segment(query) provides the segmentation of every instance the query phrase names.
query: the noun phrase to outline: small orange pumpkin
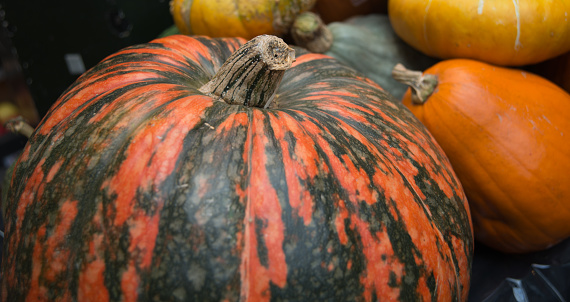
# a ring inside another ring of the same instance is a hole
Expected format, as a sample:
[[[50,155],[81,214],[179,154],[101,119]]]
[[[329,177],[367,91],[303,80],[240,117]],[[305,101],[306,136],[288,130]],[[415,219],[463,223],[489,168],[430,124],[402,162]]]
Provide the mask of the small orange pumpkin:
[[[551,82],[537,75],[519,70],[493,66],[479,61],[463,59],[454,59],[440,62],[423,72],[411,72],[399,65],[394,69],[394,77],[413,86],[404,95],[403,102],[429,130],[446,153],[465,190],[472,212],[475,239],[504,252],[530,252],[544,249],[570,236],[570,151],[570,95]]]
[[[170,11],[175,24],[182,34],[205,35],[212,37],[242,37],[246,39],[251,39],[256,36],[264,34],[269,34],[281,36],[288,32],[290,26],[299,13],[310,10],[317,0],[190,0],[170,0]]]
[[[570,50],[570,1],[531,0],[496,0],[492,1],[474,0],[391,0],[388,4],[388,14],[395,31],[401,38],[412,46],[428,55],[443,59],[458,58],[470,58],[494,64],[516,66],[537,63],[552,58]]]

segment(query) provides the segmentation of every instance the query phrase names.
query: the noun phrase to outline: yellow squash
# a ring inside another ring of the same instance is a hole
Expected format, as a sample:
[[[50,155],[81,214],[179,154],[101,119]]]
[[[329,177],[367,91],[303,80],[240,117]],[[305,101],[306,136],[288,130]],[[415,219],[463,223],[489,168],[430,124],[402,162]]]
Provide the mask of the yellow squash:
[[[262,34],[282,35],[288,32],[290,26],[299,13],[310,10],[317,0],[170,0],[170,10],[175,24],[182,34],[206,35],[212,37],[241,37],[249,39]]]
[[[570,0],[416,0],[391,0],[388,4],[388,13],[395,32],[406,42],[428,55],[444,59],[453,58],[469,58],[500,65],[518,66],[537,63],[554,57],[570,50]]]

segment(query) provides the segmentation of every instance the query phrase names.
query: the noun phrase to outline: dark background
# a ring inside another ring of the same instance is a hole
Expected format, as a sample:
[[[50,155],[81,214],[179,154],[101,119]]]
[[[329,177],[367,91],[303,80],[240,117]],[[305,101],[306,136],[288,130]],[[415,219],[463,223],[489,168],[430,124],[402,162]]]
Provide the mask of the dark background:
[[[32,124],[36,124],[47,111],[51,105],[78,76],[82,71],[91,67],[107,56],[126,46],[150,41],[173,23],[168,6],[168,0],[152,0],[42,1],[9,0],[0,2],[0,100],[16,103],[23,114]],[[521,255],[505,255],[476,242],[469,301],[570,301],[570,239],[545,251]],[[6,168],[14,161],[26,142],[25,138],[15,134],[0,132],[0,182],[4,177]],[[0,220],[0,230],[4,229]],[[72,59],[69,63],[65,58]]]
[[[80,1],[58,0],[54,1],[36,0],[0,1],[4,28],[9,39],[15,49],[32,96],[36,104],[39,115],[43,116],[50,106],[69,85],[79,76],[67,67],[65,56],[79,54],[86,68],[93,66],[107,56],[126,46],[146,42],[158,36],[162,30],[173,24],[170,14],[168,0],[114,0]]]

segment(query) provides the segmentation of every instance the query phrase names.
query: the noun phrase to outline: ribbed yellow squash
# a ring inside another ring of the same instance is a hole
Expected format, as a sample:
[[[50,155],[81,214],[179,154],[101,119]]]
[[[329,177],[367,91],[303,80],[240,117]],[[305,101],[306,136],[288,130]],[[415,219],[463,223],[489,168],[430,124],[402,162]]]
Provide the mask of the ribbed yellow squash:
[[[183,34],[206,35],[212,37],[241,37],[249,39],[262,34],[282,35],[286,33],[297,15],[302,12],[310,10],[317,0],[171,0],[170,9],[175,24]]]
[[[499,65],[518,66],[540,62],[554,57],[570,50],[570,0],[462,0],[390,0],[388,6],[388,13],[395,32],[406,42],[428,55],[444,59],[453,58],[469,58]]]

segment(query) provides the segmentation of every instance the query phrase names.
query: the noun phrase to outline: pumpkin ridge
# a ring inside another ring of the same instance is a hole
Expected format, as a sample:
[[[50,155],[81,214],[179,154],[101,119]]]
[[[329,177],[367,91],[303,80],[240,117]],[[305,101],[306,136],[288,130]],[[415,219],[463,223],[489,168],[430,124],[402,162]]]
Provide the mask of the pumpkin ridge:
[[[267,146],[271,144],[272,138],[263,135],[266,131],[268,115],[265,111],[253,109],[248,116],[250,120],[246,142],[246,179],[251,183],[247,185],[247,191],[243,201],[246,205],[246,215],[244,219],[244,251],[240,270],[242,283],[241,295],[242,299],[269,299],[264,293],[272,283],[280,287],[286,286],[287,274],[287,267],[283,245],[285,227],[283,219],[283,209],[281,199],[278,194],[279,187],[271,183],[274,178],[271,174],[273,169],[267,167]],[[259,242],[256,235],[257,227],[256,220],[260,219],[265,227],[262,231],[268,241]],[[263,255],[268,255],[267,268],[262,268],[257,266],[263,267]],[[263,168],[257,167],[263,164]]]
[[[239,281],[231,277],[236,270],[239,263],[236,255],[231,255],[238,252],[225,249],[219,249],[219,245],[228,240],[233,243],[237,238],[227,238],[217,232],[209,233],[217,229],[212,226],[225,220],[234,221],[241,218],[227,215],[225,211],[242,207],[241,203],[237,202],[236,197],[229,196],[228,202],[218,206],[212,204],[206,209],[201,209],[191,202],[195,198],[201,194],[201,188],[216,184],[210,184],[208,179],[202,180],[208,169],[218,169],[218,167],[210,167],[206,162],[202,162],[193,158],[189,160],[184,160],[187,164],[181,164],[179,172],[189,176],[175,176],[175,179],[186,179],[186,182],[176,185],[182,193],[174,199],[185,204],[184,208],[186,213],[176,214],[181,217],[177,220],[170,218],[160,219],[171,223],[161,225],[160,237],[165,238],[180,233],[178,225],[183,224],[182,231],[188,235],[177,235],[171,240],[161,240],[160,249],[155,251],[154,261],[165,268],[160,270],[165,274],[173,264],[181,269],[189,266],[194,275],[186,280],[187,296],[208,298],[209,293],[215,293],[219,300],[225,296],[236,296],[235,289],[231,288],[223,288],[219,282],[203,275],[208,271],[216,268],[215,262],[205,263],[199,260],[207,256],[208,251],[202,248],[197,248],[203,245],[205,240],[210,246],[217,247],[216,254],[222,259],[226,259],[225,266],[226,272],[219,277],[228,281],[233,279],[232,284]],[[217,139],[230,139],[227,135],[208,141],[206,134],[215,129],[204,126],[204,131],[196,132],[197,138],[193,139],[186,138],[184,150],[191,150],[197,147],[209,148],[214,145]],[[174,244],[179,246],[189,255],[195,255],[189,259],[177,259],[159,252],[166,247]],[[225,179],[223,184],[224,189],[218,193],[205,193],[204,198],[219,198],[229,193],[229,186],[224,185],[227,181]],[[157,276],[153,287],[159,293],[165,285],[163,278]],[[211,219],[197,220],[198,216],[191,215],[191,213],[199,213],[203,210],[212,215]],[[238,107],[230,106],[224,103],[218,103],[216,110],[219,108],[235,112]],[[220,129],[218,122],[210,120],[211,126]],[[170,287],[177,285],[176,280],[167,280]],[[227,121],[222,115],[220,122]],[[222,165],[227,167],[228,163],[225,160]],[[197,247],[195,251],[189,250],[193,247]],[[191,169],[184,169],[188,164]],[[197,170],[203,172],[194,174]],[[189,242],[185,244],[177,244],[176,242],[184,243]],[[223,240],[216,240],[216,238],[223,238]],[[183,261],[178,263],[172,261]],[[192,218],[187,222],[187,218]]]
[[[116,90],[107,90],[101,95],[97,95],[73,109],[73,114],[89,108],[93,108],[93,110],[98,107],[104,106],[107,102],[111,102],[116,98],[122,96],[126,91],[130,91],[136,88],[145,88],[150,83],[159,83],[172,84],[176,85],[176,81],[170,80],[166,80],[162,78],[156,78],[156,79],[132,82],[132,83],[118,87],[112,87]],[[67,94],[64,100],[65,104],[70,103],[67,101],[77,96],[71,92],[77,89],[78,90],[84,89],[82,85],[75,85],[68,91],[73,94]],[[53,118],[54,114],[56,114],[57,110],[61,106],[56,106],[46,115],[45,122],[49,118]],[[116,75],[110,75],[108,78],[109,80],[119,77],[123,78],[131,74],[129,71]],[[51,124],[44,122],[42,124],[42,129],[51,129],[53,126],[53,122]],[[65,119],[71,119],[73,116],[71,112],[66,114]],[[105,80],[107,77],[106,76],[98,80]],[[148,73],[152,71],[152,69],[148,69]],[[92,107],[94,105],[97,107]]]
[[[106,279],[108,283],[107,287],[111,292],[113,297],[119,297],[121,292],[126,290],[123,288],[119,290],[117,286],[121,283],[121,286],[128,286],[123,282],[122,284],[120,279],[115,279],[119,276],[112,271],[106,270],[107,274],[110,276],[115,276],[115,278],[111,280]],[[135,194],[141,197],[135,198],[140,201],[136,203],[136,208],[144,211],[150,214],[147,210],[152,210],[152,208],[144,209],[144,200],[152,200],[145,198],[140,198],[143,196],[147,196],[147,193],[145,193],[139,188]],[[119,263],[109,258],[106,258],[105,263],[112,264],[112,267],[127,267],[131,266],[131,261],[134,261],[138,258],[130,258],[133,259],[128,261],[126,260]],[[173,125],[168,125],[165,134],[165,139],[170,135],[169,132],[173,129]],[[127,241],[132,245],[134,242],[132,238],[124,237],[120,240],[127,240],[122,244],[127,244]],[[160,183],[160,186],[164,186],[168,184],[168,180],[170,177],[167,178]],[[156,153],[154,151],[147,162],[151,163],[154,157]],[[151,245],[150,248],[147,252],[148,253],[152,252],[154,249]],[[164,111],[163,115],[168,115],[170,111]],[[152,197],[153,202],[158,197],[160,200],[160,196]],[[144,126],[141,124],[135,128],[140,128]],[[113,228],[114,222],[108,227]],[[136,268],[136,271],[131,271],[134,273],[140,270]],[[169,104],[162,106],[167,106],[172,104],[172,102]],[[146,282],[143,280],[139,280],[139,282]],[[172,183],[168,185],[172,188]],[[148,203],[148,205],[153,205],[153,203]],[[156,212],[153,216],[157,217]],[[133,254],[137,257],[136,253]],[[139,130],[133,130],[135,132]],[[139,211],[137,209],[135,213]],[[124,231],[118,231],[121,233]],[[144,215],[140,217],[145,217]],[[144,270],[144,265],[142,269]],[[112,216],[109,218],[113,218]],[[150,193],[153,195],[155,194]],[[136,217],[138,216],[133,216]],[[128,275],[123,275],[126,276]]]
[[[299,211],[298,216],[302,217],[305,225],[309,225],[312,220],[314,204],[313,200],[317,196],[309,197],[313,194],[310,189],[317,180],[317,177],[329,170],[322,167],[323,163],[317,160],[319,151],[315,148],[318,135],[308,129],[306,123],[311,123],[312,128],[318,127],[317,120],[308,112],[298,109],[284,109],[275,110],[270,117],[271,123],[271,130],[279,144],[278,153],[286,162],[286,166],[295,166],[295,173],[293,172],[285,171],[287,181],[285,185],[288,187],[293,185],[293,180],[297,180],[298,188],[294,191],[301,190],[305,187],[310,188],[303,192],[310,194],[308,196],[299,192],[302,196],[295,196],[300,199],[295,202],[291,201],[291,191],[287,194],[288,202],[292,207]],[[300,157],[306,153],[311,153],[302,157]],[[289,129],[287,132],[280,129]],[[294,165],[298,162],[299,168]],[[325,165],[328,160],[324,159]],[[290,157],[295,154],[294,158]]]
[[[356,132],[363,133],[372,133],[367,127],[362,127],[361,124],[362,123],[354,122],[351,123],[351,119],[346,119],[346,115],[335,114],[322,110],[323,113],[340,122],[345,122],[349,125],[354,128]],[[375,122],[374,125],[382,125],[382,128],[389,129],[394,132],[397,128],[396,121],[393,121],[392,125],[383,119],[381,123]],[[408,135],[405,139],[409,142],[413,142]],[[364,111],[363,111],[357,115],[363,115]],[[364,108],[364,104],[359,108]],[[433,158],[431,162],[436,162]],[[382,149],[386,148],[378,146]],[[328,128],[329,132],[333,129],[329,129]]]
[[[315,190],[310,190],[309,191],[311,195],[315,196],[314,199],[313,197],[315,204],[311,207],[314,209],[318,212],[319,212],[318,208],[323,208],[321,207],[330,208],[320,202],[319,202],[315,195],[315,194],[319,194],[319,191],[311,192]],[[296,216],[292,216],[293,211],[291,206],[285,206],[283,209],[283,218],[284,222],[286,221],[290,221],[290,217],[294,217]],[[302,282],[300,278],[299,280],[294,273],[289,274],[288,272],[288,283],[294,281],[298,282]],[[284,156],[283,155],[279,150],[283,150],[284,148],[283,144],[281,143],[280,142],[279,146],[275,146],[275,148],[280,155],[280,156]],[[288,271],[290,270],[294,270],[294,271],[298,270],[298,265],[294,265],[295,268],[292,267],[293,263],[289,264],[288,265]],[[288,201],[290,197],[290,196],[287,192],[284,197],[285,198],[283,201],[285,205],[290,203]],[[271,291],[281,292],[280,288],[272,284],[271,285]],[[273,125],[275,124],[271,123],[269,128],[272,129],[280,129],[278,125]],[[292,290],[287,288],[283,289],[290,294],[294,294],[296,292],[292,292],[290,291]],[[324,157],[323,161],[326,165],[327,160]],[[297,122],[298,122],[298,118],[291,118]],[[280,168],[280,173],[284,173],[284,170]],[[323,235],[327,233],[326,229],[323,229],[324,232]],[[271,178],[269,179],[273,179],[277,180],[278,178],[269,177]],[[309,227],[313,224],[311,223],[306,227]],[[288,186],[288,182],[283,185]],[[288,241],[283,244],[289,244]],[[271,119],[269,120],[275,121],[275,119]],[[317,213],[313,212],[313,216]],[[290,235],[285,236],[289,238]],[[309,134],[309,132],[305,132],[307,133],[308,136]],[[294,146],[290,146],[291,149]],[[286,227],[285,232],[288,228]],[[308,137],[312,137],[313,136],[309,136]],[[312,188],[308,187],[308,189]],[[286,189],[287,191],[288,193],[288,189]],[[291,296],[292,298],[295,296]],[[298,221],[302,221],[302,218],[301,220]],[[337,238],[335,241],[338,240]],[[281,113],[281,111],[278,112]]]
[[[401,175],[403,180],[409,184],[409,180],[402,175],[400,169],[396,167],[398,166],[393,165],[391,161],[385,160],[385,163],[390,164],[391,164],[396,171]],[[436,228],[434,224],[434,227],[440,234],[442,241],[445,241],[448,246],[451,247],[451,244],[449,241],[448,236],[443,236],[437,227]],[[420,198],[421,199],[417,199],[418,204],[419,204],[424,208],[424,212],[425,210],[427,216],[427,208],[425,204],[420,200],[424,200]],[[413,186],[409,185],[408,185],[411,189],[412,192],[416,192],[415,188]],[[458,263],[455,259],[455,254],[451,255],[454,259],[454,263]],[[454,266],[455,270],[457,270],[459,266],[455,265]],[[361,130],[360,129],[360,133],[363,133],[367,131]],[[440,220],[436,220],[434,221],[438,221]],[[379,154],[381,154],[380,151]],[[452,250],[451,248],[449,249]]]
[[[404,260],[404,263],[407,263],[411,260],[409,259],[402,258],[402,254],[398,257],[403,260]],[[335,141],[335,142],[339,141],[338,136],[334,136],[337,138],[336,139],[332,139],[329,141]],[[401,173],[397,167],[393,166],[396,171],[401,174]],[[367,172],[369,178],[372,179],[371,172]],[[335,132],[331,131],[333,129],[327,129],[330,130],[326,132],[330,133],[334,133]],[[410,285],[410,288],[416,288],[414,287],[418,285]],[[441,237],[442,241],[446,241],[442,235]],[[408,291],[404,289],[402,289],[402,291],[407,293]],[[403,239],[400,236],[396,236],[401,240]],[[401,178],[405,181],[405,176]],[[360,165],[361,167],[365,167],[365,165]],[[406,297],[412,299],[413,301],[413,297]],[[342,127],[342,129],[346,129],[346,127]],[[379,155],[382,153],[378,152],[377,154]],[[403,229],[407,229],[404,227],[400,228]],[[417,202],[420,203],[419,199]],[[418,275],[417,271],[415,274]],[[339,118],[337,117],[335,116],[335,118]],[[341,187],[343,187],[342,185],[341,183]],[[425,211],[425,207],[424,205],[424,209]],[[322,122],[322,119],[318,119],[321,120]],[[343,145],[342,142],[341,145]]]
[[[436,223],[441,221],[441,219],[436,219],[430,208],[426,203],[430,198],[421,198],[417,192],[415,186],[411,185],[410,180],[403,175],[400,168],[387,159],[385,159],[386,164],[390,164],[407,185],[407,186],[414,195],[416,201],[421,207],[427,217],[431,217],[430,224],[432,228],[439,234],[439,238],[441,242],[445,242],[449,250],[450,254],[445,253],[438,247],[438,251],[443,259],[450,256],[453,263],[453,268],[455,275],[457,287],[454,294],[456,296],[461,291],[459,287],[464,287],[459,277],[459,266],[456,258],[457,256],[452,246],[450,235],[444,235],[440,229],[444,226],[443,225]],[[445,229],[452,232],[460,236],[446,225]],[[420,249],[413,242],[412,244],[418,249]],[[433,276],[433,272],[426,272],[429,273]],[[420,254],[418,259],[422,259]],[[419,173],[415,177],[419,177]]]
[[[109,70],[117,69],[122,70],[126,68],[132,69],[131,65],[127,67],[126,63],[140,62],[140,58],[144,56],[150,56],[151,52],[140,52],[139,49],[145,49],[145,47],[152,47],[156,50],[167,50],[187,58],[184,52],[179,49],[166,48],[165,44],[158,43],[151,42],[137,46],[131,46],[126,48],[115,54],[109,56],[100,63],[84,73],[78,80],[85,78],[90,78],[99,73],[105,73]],[[186,76],[193,76],[198,72],[202,72],[205,78],[206,74],[202,70],[204,62],[210,62],[204,57],[194,57],[198,61],[186,60],[178,68],[187,67],[182,70]],[[215,43],[212,39],[201,37],[194,38],[181,36],[185,40],[195,41],[195,44],[201,44],[208,43],[208,45],[217,45],[216,49],[221,49],[222,56],[228,56],[231,52],[227,47],[219,46],[223,43]],[[73,85],[64,92],[62,96],[69,96],[56,102],[54,108],[58,107],[62,100],[71,98],[74,95],[69,95],[70,91],[79,90],[89,82],[85,82],[80,86]],[[163,59],[157,59],[150,62],[160,64],[166,64]],[[103,77],[113,78],[113,75],[108,75],[104,74]],[[192,83],[192,81],[187,81],[182,82],[186,85]],[[183,47],[183,45],[174,44],[179,47]],[[148,71],[155,71],[151,67]],[[158,55],[162,55],[163,52],[159,52]],[[190,70],[186,68],[194,67]],[[49,114],[54,110],[50,110]],[[233,39],[237,41],[240,39]],[[162,41],[159,39],[156,41]],[[128,69],[126,72],[129,73]]]
[[[329,167],[327,170],[332,169],[333,165],[328,155],[319,150],[317,152],[319,153],[322,160],[322,165]],[[357,232],[350,227],[346,229],[355,234],[353,236],[348,235],[353,238],[351,241],[358,245],[362,245],[360,237]],[[320,134],[316,134],[311,132],[306,132],[312,139],[315,143],[315,145],[319,145],[317,138],[320,138]],[[349,193],[345,190],[339,190],[338,192],[340,199],[348,199]],[[319,119],[306,112],[302,112],[307,116],[308,119],[313,120],[312,124],[318,127],[318,123],[314,123]],[[346,204],[349,209],[352,212],[356,211],[356,207],[351,204]],[[330,144],[332,142],[336,142],[336,140],[331,138],[330,140],[327,140],[326,144]],[[317,203],[312,207],[321,207],[326,205],[318,205],[321,203]],[[350,224],[350,220],[348,218],[345,222],[346,224]],[[322,128],[321,128],[323,132],[327,128]],[[342,184],[338,183],[340,187],[343,187]],[[337,238],[335,241],[339,240],[337,234]],[[359,263],[364,260],[358,260]],[[340,149],[338,145],[336,149]],[[325,143],[324,141],[319,144]],[[294,119],[298,121],[295,117]],[[335,181],[334,179],[331,181]],[[344,198],[341,196],[345,196]]]

